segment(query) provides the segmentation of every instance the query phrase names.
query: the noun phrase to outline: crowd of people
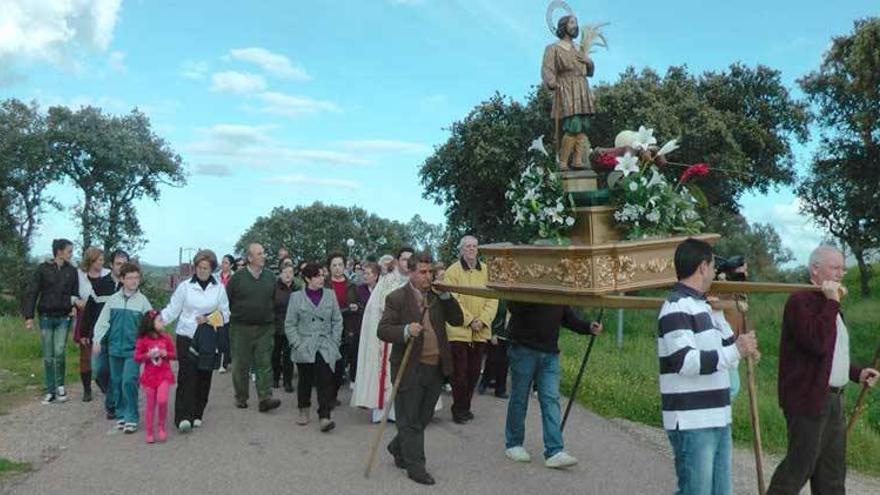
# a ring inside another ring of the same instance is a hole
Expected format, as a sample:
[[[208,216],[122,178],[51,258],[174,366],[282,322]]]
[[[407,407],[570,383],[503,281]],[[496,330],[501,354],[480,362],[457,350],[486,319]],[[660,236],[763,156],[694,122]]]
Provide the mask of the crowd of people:
[[[194,275],[178,284],[165,308],[156,311],[140,289],[143,271],[123,250],[106,257],[98,248],[85,249],[79,268],[72,266],[73,243],[62,238],[53,242],[53,259],[39,265],[23,311],[29,329],[38,313],[44,361],[45,405],[67,401],[64,352],[69,328],[73,327],[85,402],[93,400],[92,379],[104,394],[105,414],[124,433],[135,433],[140,425],[139,387],[146,398],[143,426],[146,443],[167,441],[166,419],[170,387],[176,384],[173,424],[181,434],[203,426],[214,371],[231,373],[236,408],[248,409],[251,382],[255,382],[258,410],[267,414],[282,403],[273,391],[296,392],[296,425],[311,423],[313,389],[317,398],[318,429],[328,433],[336,427],[332,412],[341,405],[338,393],[347,383],[351,390],[350,405],[381,421],[397,376],[401,383],[388,419],[396,422],[397,435],[387,448],[395,464],[421,485],[436,483],[427,468],[423,433],[441,406],[444,386],[452,392],[451,420],[464,426],[475,418],[472,401],[475,390],[508,400],[504,436],[506,458],[529,463],[532,455],[524,448],[525,420],[530,394],[536,393],[541,412],[545,467],[566,469],[579,461],[564,450],[559,399],[560,368],[558,338],[562,326],[583,335],[598,335],[603,329],[601,322],[584,320],[572,307],[496,300],[441,291],[432,282],[443,281],[454,286],[486,286],[488,268],[479,260],[479,240],[469,235],[460,239],[458,260],[447,266],[407,247],[363,264],[334,251],[321,262],[296,262],[286,249],[278,250],[276,271],[266,267],[266,252],[260,244],[249,245],[242,262],[229,254],[219,260],[213,250],[200,250],[192,261]],[[737,362],[759,354],[754,334],[734,322],[707,293],[716,274],[715,256],[710,245],[690,238],[677,247],[673,261],[678,278],[658,316],[659,381],[663,424],[673,449],[680,494],[731,494],[731,402],[738,386]],[[822,291],[794,293],[786,303],[780,348],[779,397],[788,425],[789,451],[774,475],[768,493],[795,494],[808,480],[816,493],[844,493],[846,441],[842,409],[842,390],[849,380],[874,386],[880,372],[850,365],[848,337],[841,310],[843,258],[838,250],[822,245],[810,257],[811,282]],[[165,330],[174,322],[174,340]]]

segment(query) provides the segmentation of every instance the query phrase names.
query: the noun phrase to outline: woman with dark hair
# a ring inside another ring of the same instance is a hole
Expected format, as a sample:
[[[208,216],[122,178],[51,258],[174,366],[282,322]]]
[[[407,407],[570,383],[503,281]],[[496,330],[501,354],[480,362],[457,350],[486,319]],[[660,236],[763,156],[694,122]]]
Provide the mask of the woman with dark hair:
[[[195,275],[189,280],[178,285],[168,305],[161,312],[160,318],[165,325],[177,319],[175,330],[179,365],[175,401],[175,417],[174,422],[182,433],[201,426],[210,390],[213,370],[219,367],[220,357],[217,347],[217,329],[227,324],[230,316],[229,303],[225,288],[212,274],[217,267],[217,257],[211,250],[200,250],[194,258]]]
[[[226,373],[231,364],[230,340],[229,333],[229,327],[228,323],[220,327],[217,332],[218,344],[218,349],[221,355],[219,373]],[[214,275],[220,284],[226,287],[235,271],[236,263],[234,256],[230,254],[223,255],[220,265],[220,270]]]
[[[328,432],[334,428],[336,424],[329,418],[336,401],[336,387],[334,377],[334,366],[341,357],[339,349],[343,328],[342,317],[333,289],[324,289],[324,279],[321,273],[321,266],[317,263],[308,263],[301,272],[307,286],[291,296],[285,320],[285,331],[291,346],[292,359],[297,365],[299,373],[298,390],[298,401],[299,415],[296,422],[300,425],[308,425],[311,402],[311,389],[316,387],[319,404],[318,411],[321,432]]]
[[[35,312],[39,312],[39,321],[45,378],[46,394],[41,402],[46,405],[56,402],[65,402],[68,398],[65,389],[65,346],[71,321],[71,313],[75,303],[83,304],[79,297],[79,277],[71,262],[73,243],[66,239],[57,239],[52,242],[53,259],[39,265],[34,274],[33,282],[27,294],[23,310],[26,329],[33,329]]]
[[[294,283],[294,266],[287,257],[288,264],[282,262],[275,289],[275,323],[276,331],[274,337],[274,345],[272,353],[273,388],[279,388],[282,377],[285,391],[290,393],[294,391],[292,383],[293,375],[293,363],[291,359],[291,349],[284,330],[286,314],[291,296],[296,289]]]

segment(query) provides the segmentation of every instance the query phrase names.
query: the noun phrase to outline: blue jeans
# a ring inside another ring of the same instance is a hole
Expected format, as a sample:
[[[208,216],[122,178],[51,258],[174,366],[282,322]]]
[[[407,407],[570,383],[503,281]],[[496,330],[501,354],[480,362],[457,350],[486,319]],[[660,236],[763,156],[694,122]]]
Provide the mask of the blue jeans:
[[[724,427],[689,430],[666,430],[675,455],[675,467],[678,480],[678,488],[676,495],[732,495],[731,455],[732,445],[730,425]]]
[[[59,317],[39,316],[39,322],[44,369],[44,382],[47,394],[55,394],[58,387],[65,385],[65,349],[70,323],[70,317],[66,316]]]
[[[140,367],[138,363],[134,361],[133,357],[122,357],[110,356],[110,390],[114,398],[116,418],[127,423],[133,423],[137,424],[139,420],[138,401],[139,386],[138,382]]]
[[[561,414],[559,402],[559,388],[560,376],[559,355],[535,350],[520,345],[512,344],[508,350],[508,356],[511,379],[511,387],[506,420],[505,437],[505,448],[522,446],[524,441],[525,423],[531,386],[534,381],[537,385],[542,420],[544,451],[544,458],[549,458],[563,450],[563,440],[560,426]]]

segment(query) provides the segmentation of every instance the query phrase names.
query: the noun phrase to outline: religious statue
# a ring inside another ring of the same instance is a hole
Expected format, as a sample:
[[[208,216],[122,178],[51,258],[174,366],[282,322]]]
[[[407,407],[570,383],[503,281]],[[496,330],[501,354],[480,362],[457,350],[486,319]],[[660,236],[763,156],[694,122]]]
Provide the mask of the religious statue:
[[[596,39],[599,46],[606,46],[604,37],[599,30],[602,25],[586,26],[580,46],[573,43],[580,33],[578,21],[566,3],[557,0],[550,3],[547,13],[548,26],[560,40],[546,47],[544,54],[541,73],[543,83],[552,91],[554,96],[552,114],[556,124],[556,146],[560,170],[584,168],[584,158],[589,156],[590,144],[586,134],[590,125],[590,117],[595,111],[595,101],[586,78],[593,77],[595,66],[589,55],[590,46]],[[552,23],[553,12],[559,7],[567,13],[559,18],[554,27]],[[562,134],[560,143],[560,130]]]

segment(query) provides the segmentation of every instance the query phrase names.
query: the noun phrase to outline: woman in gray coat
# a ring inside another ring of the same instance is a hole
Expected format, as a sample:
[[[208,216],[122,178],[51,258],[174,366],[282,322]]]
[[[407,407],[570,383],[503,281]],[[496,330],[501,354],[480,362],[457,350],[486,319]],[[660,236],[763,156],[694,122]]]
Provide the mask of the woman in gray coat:
[[[297,387],[299,415],[296,422],[300,425],[308,424],[311,405],[311,396],[313,385],[316,390],[318,399],[318,413],[321,432],[328,432],[334,428],[336,424],[329,418],[336,401],[336,389],[333,372],[336,361],[340,359],[339,347],[343,329],[342,317],[333,290],[325,288],[320,265],[316,263],[308,263],[302,270],[302,276],[307,285],[304,289],[296,292],[291,296],[285,320],[285,332],[291,347],[291,359],[297,365],[299,378]]]

